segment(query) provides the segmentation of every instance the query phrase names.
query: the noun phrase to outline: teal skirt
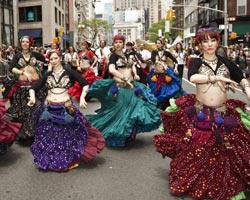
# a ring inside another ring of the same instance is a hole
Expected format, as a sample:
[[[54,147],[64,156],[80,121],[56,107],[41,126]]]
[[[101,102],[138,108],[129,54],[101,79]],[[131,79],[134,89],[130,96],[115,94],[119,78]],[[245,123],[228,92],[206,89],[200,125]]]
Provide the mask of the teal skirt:
[[[96,114],[86,116],[93,126],[97,128],[102,133],[105,138],[106,144],[108,146],[125,146],[128,141],[134,141],[136,134],[143,132],[148,132],[152,131],[156,129],[160,126],[161,122],[160,110],[157,107],[157,101],[155,97],[145,85],[138,82],[133,81],[134,89],[118,87],[113,79],[104,79],[102,80],[95,81],[89,90],[89,95],[94,98],[96,98],[100,101],[101,105],[100,109],[96,110]]]

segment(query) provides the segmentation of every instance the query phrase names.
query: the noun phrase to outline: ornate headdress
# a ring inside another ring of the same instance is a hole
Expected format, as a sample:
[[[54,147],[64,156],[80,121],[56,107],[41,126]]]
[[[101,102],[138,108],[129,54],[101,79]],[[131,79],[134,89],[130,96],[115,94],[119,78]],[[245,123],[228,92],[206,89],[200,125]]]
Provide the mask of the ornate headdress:
[[[204,33],[208,33],[208,34],[212,32],[216,33],[217,38],[219,41],[220,37],[220,36],[217,32],[217,28],[215,27],[206,27],[208,28],[203,28],[199,29],[196,35],[196,36],[195,40],[198,44],[200,41],[201,34],[202,36]]]

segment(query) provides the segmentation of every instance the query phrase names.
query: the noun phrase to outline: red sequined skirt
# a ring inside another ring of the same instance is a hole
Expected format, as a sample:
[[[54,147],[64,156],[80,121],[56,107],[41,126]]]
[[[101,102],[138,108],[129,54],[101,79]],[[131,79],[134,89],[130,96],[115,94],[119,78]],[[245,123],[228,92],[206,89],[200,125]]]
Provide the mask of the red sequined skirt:
[[[239,107],[244,110],[245,104],[238,100],[229,100],[218,109],[211,108],[201,105],[196,100],[195,95],[186,95],[177,99],[175,102],[179,109],[178,111],[171,113],[161,112],[164,130],[164,134],[155,135],[153,138],[154,143],[158,152],[165,156],[172,158],[170,165],[169,181],[170,185],[170,189],[173,194],[180,195],[188,195],[195,199],[210,198],[214,200],[227,200],[243,191],[250,190],[250,134],[248,130],[241,121],[240,115],[235,109]]]

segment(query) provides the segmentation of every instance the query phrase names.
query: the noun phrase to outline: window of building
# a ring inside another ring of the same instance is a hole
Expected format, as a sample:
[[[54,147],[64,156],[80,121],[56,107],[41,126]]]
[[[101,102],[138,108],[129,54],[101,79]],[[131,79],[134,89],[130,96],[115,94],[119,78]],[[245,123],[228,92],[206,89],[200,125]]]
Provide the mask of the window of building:
[[[246,0],[237,0],[237,15],[246,15]]]
[[[63,13],[62,15],[62,26],[66,25],[65,24],[65,18]]]
[[[55,8],[55,23],[58,23],[58,11],[56,7]]]
[[[62,0],[62,8],[64,11],[65,4],[65,0]]]
[[[61,11],[59,11],[59,25],[63,25],[61,23]]]
[[[42,21],[42,11],[41,6],[34,6],[32,7],[20,7],[19,10],[19,21],[20,23],[35,22]]]
[[[13,1],[5,0],[1,0],[3,1],[0,1],[2,4],[3,5],[8,6],[12,6],[13,5]]]

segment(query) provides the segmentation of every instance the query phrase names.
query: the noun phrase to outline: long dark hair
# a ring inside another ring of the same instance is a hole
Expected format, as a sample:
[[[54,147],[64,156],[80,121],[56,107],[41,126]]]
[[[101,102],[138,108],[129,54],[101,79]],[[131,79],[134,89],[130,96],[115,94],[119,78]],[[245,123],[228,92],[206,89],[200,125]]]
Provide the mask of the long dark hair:
[[[176,49],[174,50],[178,53],[179,52],[183,52],[184,49],[182,43],[179,42],[179,43],[176,44]],[[179,49],[177,47],[178,44],[182,47]]]

